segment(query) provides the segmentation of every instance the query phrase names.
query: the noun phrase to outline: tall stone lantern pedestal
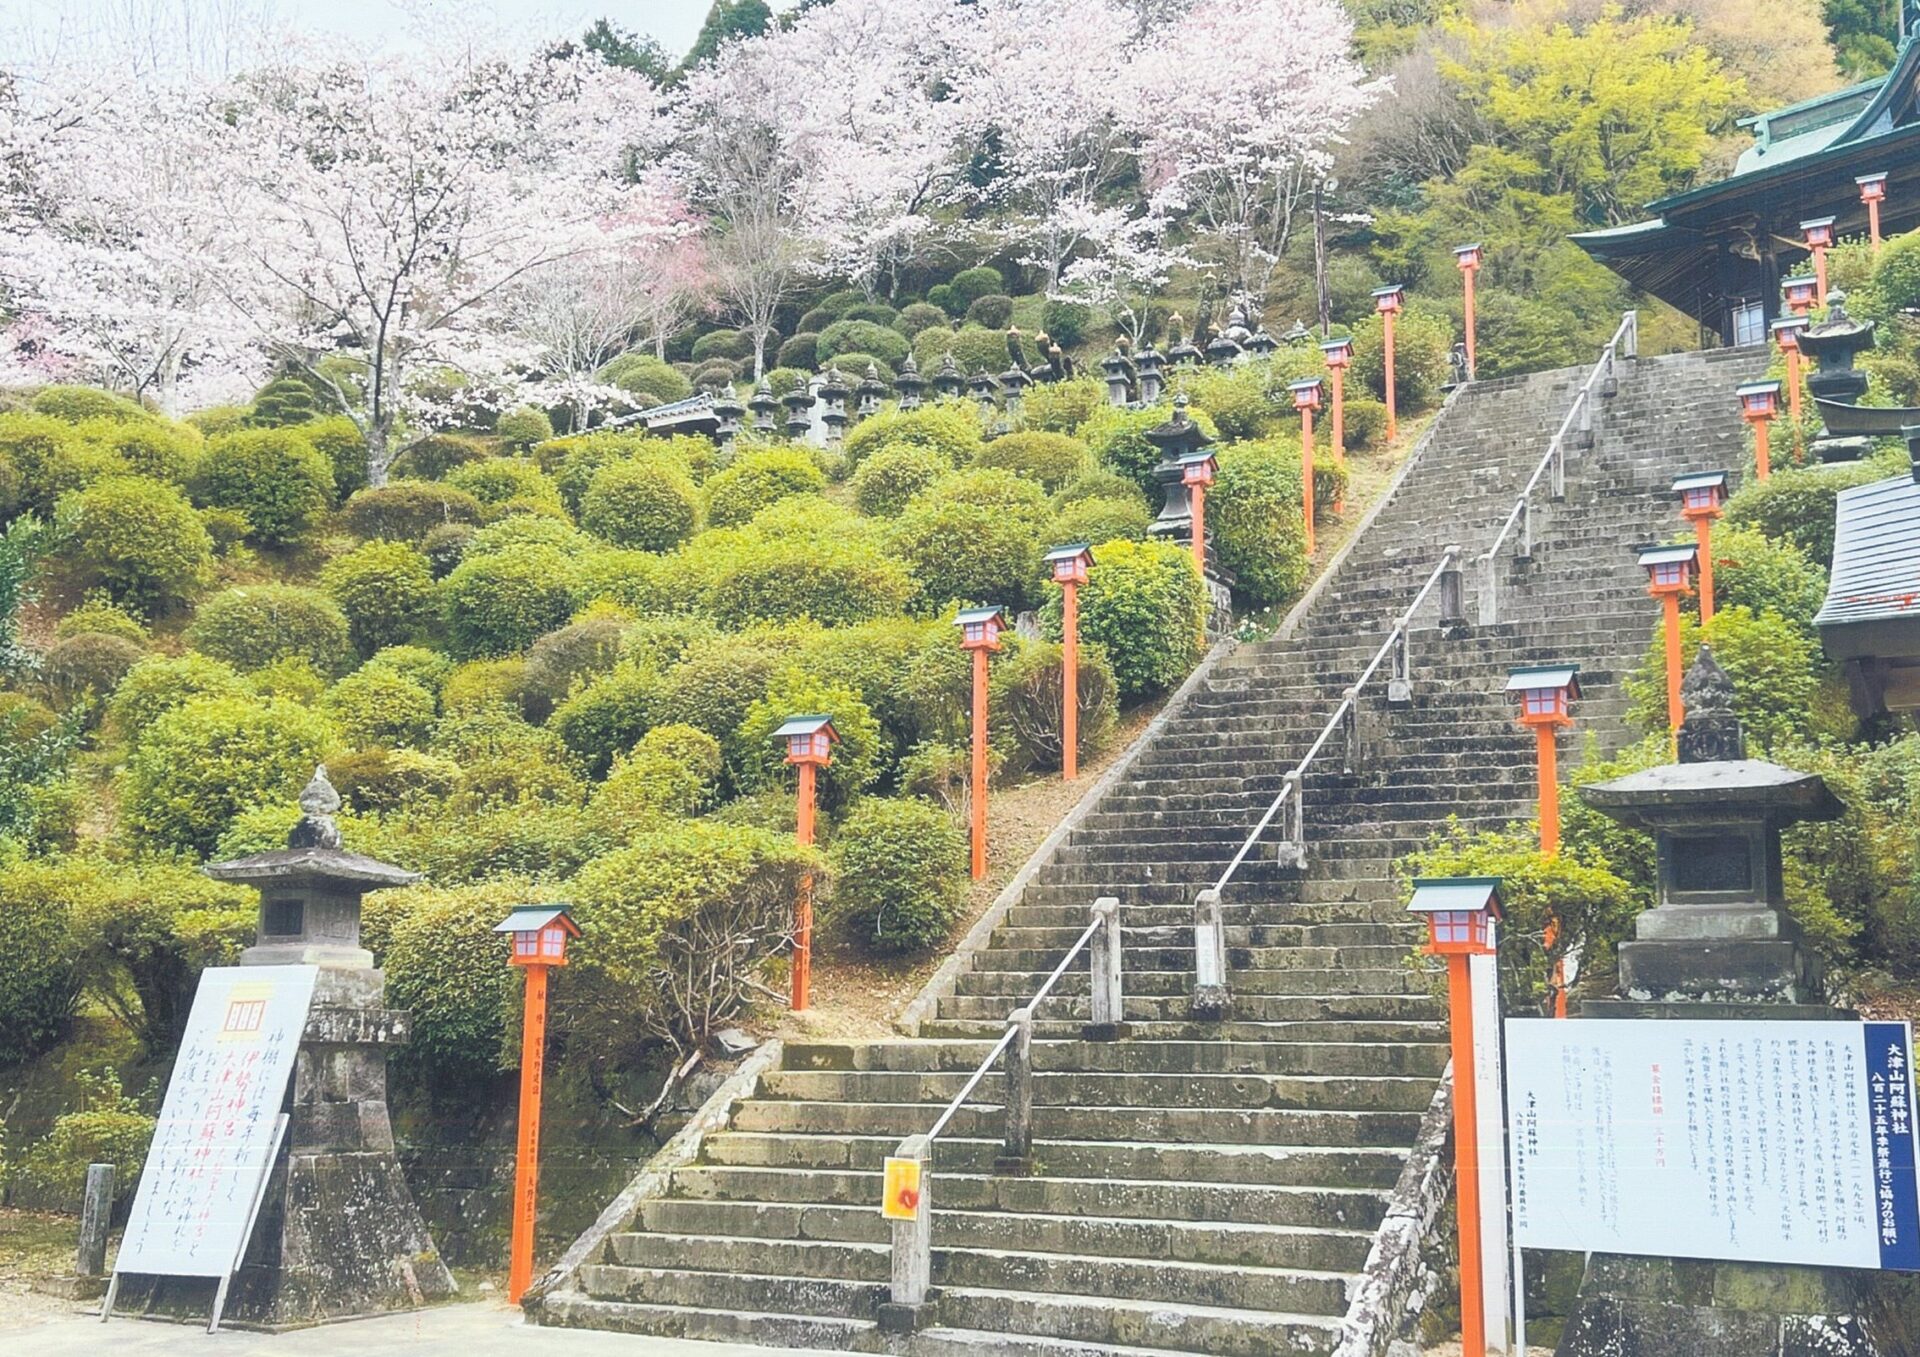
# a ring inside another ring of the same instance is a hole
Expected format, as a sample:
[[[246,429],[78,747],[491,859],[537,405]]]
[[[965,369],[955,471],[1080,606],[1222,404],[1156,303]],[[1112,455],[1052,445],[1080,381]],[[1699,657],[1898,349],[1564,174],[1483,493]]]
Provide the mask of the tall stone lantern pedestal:
[[[408,1013],[384,1007],[384,977],[360,942],[360,898],[370,890],[412,883],[418,874],[344,850],[332,816],[341,803],[321,769],[301,795],[303,818],[289,836],[288,848],[205,866],[209,877],[258,887],[261,901],[257,940],[239,959],[243,965],[313,965],[319,969],[286,1105],[289,1123],[242,1266],[234,1277],[225,1315],[236,1324],[279,1329],[411,1309],[453,1295],[457,1288],[430,1238],[396,1158],[386,1096],[387,1053],[408,1038]]]
[[[1589,805],[1623,823],[1656,835],[1660,903],[1638,919],[1634,939],[1619,948],[1619,998],[1579,1003],[1578,1019],[1669,1019],[1841,1020],[1852,1016],[1820,1003],[1815,966],[1784,906],[1779,834],[1791,824],[1835,818],[1843,809],[1820,778],[1747,757],[1728,678],[1703,647],[1682,688],[1687,715],[1677,737],[1680,761],[1579,790]],[[1594,1253],[1589,1257],[1573,1313],[1555,1357],[1874,1357],[1860,1322],[1858,1276],[1847,1269]]]

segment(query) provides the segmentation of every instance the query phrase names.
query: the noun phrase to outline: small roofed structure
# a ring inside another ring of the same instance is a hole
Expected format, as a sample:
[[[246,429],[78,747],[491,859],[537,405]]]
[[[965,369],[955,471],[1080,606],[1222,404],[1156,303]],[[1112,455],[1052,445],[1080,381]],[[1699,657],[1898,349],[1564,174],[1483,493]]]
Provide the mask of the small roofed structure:
[[[1861,717],[1920,713],[1920,426],[1907,430],[1910,453],[1915,459],[1912,474],[1839,491],[1836,505],[1835,546],[1826,600],[1814,620],[1827,654],[1844,666],[1852,709]]]

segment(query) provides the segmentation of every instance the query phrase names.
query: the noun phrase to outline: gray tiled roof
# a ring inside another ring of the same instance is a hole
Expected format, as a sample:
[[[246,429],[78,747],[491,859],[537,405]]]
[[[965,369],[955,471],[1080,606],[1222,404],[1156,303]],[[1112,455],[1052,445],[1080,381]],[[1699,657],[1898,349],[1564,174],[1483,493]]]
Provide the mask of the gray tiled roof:
[[[1821,626],[1908,619],[1920,627],[1920,485],[1907,475],[1840,491],[1836,511],[1836,544],[1827,597],[1814,622]]]

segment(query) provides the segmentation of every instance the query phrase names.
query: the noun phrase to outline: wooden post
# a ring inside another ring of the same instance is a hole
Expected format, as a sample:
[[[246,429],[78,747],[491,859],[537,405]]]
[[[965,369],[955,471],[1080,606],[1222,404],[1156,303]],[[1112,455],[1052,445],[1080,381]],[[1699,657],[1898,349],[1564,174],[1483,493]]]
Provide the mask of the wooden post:
[[[1330,438],[1333,452],[1338,464],[1344,465],[1344,365],[1331,367],[1331,381],[1332,401]]]
[[[1313,472],[1314,462],[1312,435],[1312,409],[1302,405],[1301,412],[1302,443],[1301,460],[1303,487],[1304,542],[1306,554],[1310,557],[1315,553],[1315,501]]]
[[[1456,1187],[1463,1357],[1482,1357],[1486,1354],[1481,1246],[1477,1100],[1474,1077],[1472,1013],[1468,956],[1459,954],[1448,956],[1450,1022],[1456,1161]]]
[[[1090,1023],[1082,1034],[1085,1040],[1113,1040],[1125,1035],[1123,983],[1123,940],[1118,897],[1097,898],[1092,910],[1102,925],[1090,941],[1091,1002]]]
[[[1881,246],[1880,221],[1880,204],[1878,198],[1870,198],[1866,204],[1868,214],[1870,233],[1870,246],[1872,254],[1877,256]]]
[[[1770,457],[1768,425],[1765,419],[1754,419],[1749,421],[1754,431],[1756,472],[1757,479],[1763,482],[1770,478]]]
[[[76,1275],[82,1278],[96,1278],[105,1274],[105,1253],[113,1200],[116,1174],[115,1165],[95,1162],[87,1167],[75,1265]]]
[[[1707,512],[1699,512],[1692,515],[1696,534],[1699,601],[1699,617],[1703,625],[1712,620],[1715,608],[1711,540],[1712,514]]]
[[[537,964],[526,966],[515,1187],[507,1297],[509,1305],[517,1305],[532,1279],[537,1193],[541,1099],[547,1013],[546,998],[549,966]]]
[[[791,979],[790,1007],[794,1011],[804,1011],[810,1006],[811,937],[813,922],[813,881],[810,873],[800,879],[796,904],[793,965]],[[815,836],[816,765],[811,762],[802,762],[798,765],[797,842],[804,846],[813,844]]]
[[[1033,1014],[1031,1009],[1022,1007],[1008,1015],[1014,1034],[1005,1056],[1006,1112],[1005,1144],[994,1164],[995,1174],[1023,1174],[1031,1171],[1034,1080],[1032,1061]]]
[[[971,835],[971,878],[982,880],[987,874],[988,715],[988,655],[985,649],[974,649],[973,654],[972,689],[972,739],[970,793]]]
[[[1790,419],[1796,453],[1800,450],[1802,437],[1801,418],[1801,400],[1800,355],[1797,347],[1787,350],[1787,382]]]
[[[1062,728],[1063,750],[1063,781],[1074,781],[1077,777],[1078,714],[1077,709],[1077,583],[1069,580],[1062,583],[1063,603],[1063,713]]]
[[[1397,403],[1395,389],[1395,335],[1394,312],[1390,310],[1383,313],[1385,401],[1387,412],[1386,436],[1389,443],[1397,437]]]
[[[879,1306],[879,1326],[886,1332],[911,1332],[925,1324],[931,1285],[931,1142],[926,1135],[914,1135],[902,1140],[893,1157],[917,1161],[920,1167],[920,1189],[912,1218],[892,1221],[890,1292],[889,1301]]]
[[[1190,487],[1191,523],[1191,550],[1198,570],[1204,580],[1206,573],[1206,543],[1204,523],[1204,513],[1206,489],[1204,485],[1195,484]]]
[[[1668,708],[1670,729],[1676,733],[1685,718],[1681,692],[1683,666],[1680,629],[1679,590],[1673,589],[1662,593]]]
[[[1475,267],[1462,268],[1464,283],[1464,335],[1467,375],[1469,382],[1475,377],[1476,369],[1475,273]]]
[[[1828,305],[1828,284],[1826,250],[1825,246],[1811,246],[1811,252],[1816,282],[1816,305],[1823,308]]]

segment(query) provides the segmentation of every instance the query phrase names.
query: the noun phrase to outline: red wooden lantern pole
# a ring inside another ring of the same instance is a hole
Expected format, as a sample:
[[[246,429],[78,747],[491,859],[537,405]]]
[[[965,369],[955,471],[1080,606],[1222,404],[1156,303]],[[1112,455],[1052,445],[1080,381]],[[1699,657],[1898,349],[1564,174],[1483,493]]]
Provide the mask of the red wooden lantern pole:
[[[1835,242],[1834,230],[1835,218],[1827,217],[1802,221],[1799,225],[1812,258],[1816,284],[1815,303],[1822,307],[1826,306],[1828,297],[1828,282],[1826,252]]]
[[[1197,569],[1204,581],[1207,569],[1206,538],[1204,520],[1206,493],[1217,477],[1217,462],[1211,453],[1203,451],[1182,456],[1178,462],[1182,477],[1182,483],[1188,490],[1191,524],[1190,545]]]
[[[1696,546],[1646,547],[1639,552],[1639,563],[1649,574],[1649,593],[1662,603],[1668,706],[1670,729],[1677,732],[1684,717],[1681,689],[1683,673],[1679,606],[1681,598],[1688,592],[1697,552]]]
[[[1475,243],[1458,247],[1454,251],[1457,264],[1463,276],[1464,298],[1464,336],[1468,379],[1472,380],[1477,370],[1476,356],[1475,279],[1481,260],[1481,245]]]
[[[1776,343],[1787,360],[1787,395],[1792,433],[1796,454],[1801,450],[1802,431],[1801,422],[1801,352],[1798,337],[1809,328],[1809,321],[1804,314],[1796,313],[1774,321],[1771,327]]]
[[[1353,349],[1351,338],[1330,340],[1320,346],[1331,375],[1331,425],[1330,436],[1333,453],[1338,464],[1345,465],[1344,434],[1344,373],[1352,361]]]
[[[524,969],[525,981],[516,1164],[507,1300],[517,1305],[532,1281],[535,1234],[543,1067],[546,1042],[548,970],[566,965],[566,941],[581,934],[565,908],[550,906],[516,907],[493,931],[512,934],[511,964]]]
[[[1389,443],[1397,437],[1397,404],[1395,386],[1395,317],[1404,306],[1404,290],[1401,285],[1393,284],[1376,290],[1372,293],[1383,322],[1384,395],[1387,412],[1386,436]]]
[[[1505,691],[1518,704],[1518,723],[1533,730],[1535,737],[1538,812],[1541,854],[1556,858],[1560,843],[1560,821],[1558,800],[1557,735],[1560,727],[1571,725],[1570,703],[1581,695],[1577,677],[1577,664],[1517,669],[1511,672]],[[1549,985],[1554,1018],[1567,1017],[1567,987],[1565,958],[1557,958],[1554,963]],[[1548,918],[1543,941],[1550,951],[1559,939],[1558,919]]]
[[[1813,308],[1818,288],[1817,279],[1805,276],[1795,276],[1782,281],[1782,294],[1786,305],[1795,315],[1806,317]]]
[[[774,738],[784,743],[787,763],[798,768],[797,816],[796,839],[803,846],[811,846],[815,840],[815,810],[817,770],[830,764],[832,746],[840,737],[826,714],[804,714],[791,717],[775,730]],[[794,948],[790,982],[790,1010],[803,1012],[810,1007],[811,941],[813,922],[813,880],[810,872],[801,876],[797,891],[794,927]]]
[[[1063,781],[1074,781],[1077,777],[1078,704],[1077,681],[1077,589],[1087,578],[1093,557],[1088,543],[1071,543],[1051,550],[1045,557],[1053,580],[1061,586],[1063,603],[1062,659],[1063,663],[1062,758]],[[1196,537],[1199,533],[1200,506],[1195,501]]]
[[[1877,257],[1881,246],[1880,219],[1880,207],[1886,196],[1888,175],[1883,172],[1855,178],[1861,200],[1866,207],[1868,215],[1871,251]]]
[[[1696,538],[1696,556],[1699,575],[1699,614],[1702,625],[1712,620],[1715,611],[1711,538],[1712,524],[1721,514],[1726,495],[1726,474],[1721,471],[1683,476],[1675,480],[1672,489],[1681,497],[1681,515],[1693,525]]]
[[[1305,543],[1307,554],[1313,556],[1315,549],[1315,531],[1314,522],[1316,505],[1314,483],[1313,415],[1321,407],[1323,385],[1318,377],[1290,383],[1289,388],[1296,409],[1301,414],[1301,461],[1305,518]],[[1343,497],[1337,497],[1334,508],[1337,513],[1343,509]]]
[[[984,879],[987,870],[988,694],[988,656],[1000,648],[999,636],[1004,627],[1004,613],[998,606],[963,609],[957,614],[956,625],[961,629],[964,648],[972,652],[972,735],[970,797],[971,841],[971,878],[976,880]]]
[[[1495,926],[1503,912],[1496,878],[1418,878],[1408,909],[1427,918],[1430,953],[1446,958],[1448,973],[1450,1041],[1452,1058],[1462,1357],[1485,1357],[1486,1344],[1480,1202],[1480,1164],[1474,1052],[1474,1029],[1469,961],[1472,956],[1496,954]]]
[[[1741,384],[1735,392],[1741,403],[1741,412],[1753,431],[1755,442],[1755,463],[1757,479],[1763,482],[1770,478],[1770,462],[1768,425],[1777,413],[1780,383],[1771,381]]]

